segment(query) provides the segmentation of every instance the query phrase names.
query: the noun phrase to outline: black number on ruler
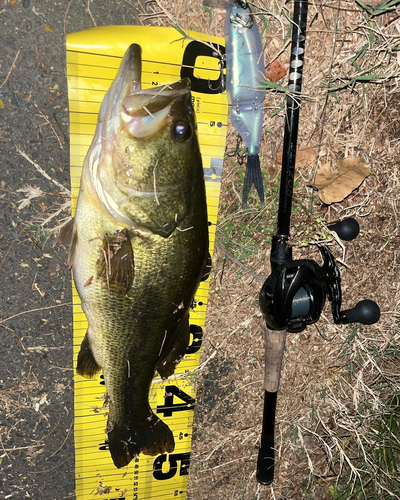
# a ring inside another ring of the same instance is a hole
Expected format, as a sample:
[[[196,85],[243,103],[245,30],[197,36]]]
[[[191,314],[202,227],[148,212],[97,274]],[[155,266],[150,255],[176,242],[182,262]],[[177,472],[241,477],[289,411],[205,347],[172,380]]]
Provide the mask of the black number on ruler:
[[[198,41],[191,41],[187,46],[183,55],[181,71],[181,78],[189,78],[191,82],[191,87],[192,91],[208,94],[215,94],[222,93],[224,90],[221,73],[218,78],[214,80],[198,78],[194,76],[194,67],[198,56],[213,57],[219,59],[222,68],[224,64],[216,50],[219,50],[223,56],[225,53],[225,47],[217,44],[212,44],[215,48],[210,47]]]
[[[188,471],[190,463],[190,453],[171,454],[167,456],[168,455],[163,455],[156,458],[153,465],[153,477],[157,480],[167,480],[173,478],[176,474],[178,470],[178,462],[180,462],[180,466],[179,473],[180,476],[188,475]],[[168,462],[169,468],[167,472],[163,472],[163,464]]]
[[[101,376],[100,374],[100,385],[105,385],[104,377],[103,373]]]
[[[109,442],[110,441],[106,440],[104,442],[99,444],[99,451],[105,451],[109,450]]]
[[[201,327],[197,325],[190,325],[190,334],[191,334],[193,338],[190,344],[187,349],[186,353],[189,354],[193,354],[199,351],[200,347],[201,348],[203,336],[203,331]]]
[[[156,413],[162,413],[166,417],[171,417],[174,412],[180,411],[184,411],[193,410],[195,403],[195,399],[177,387],[172,385],[169,385],[165,387],[164,405],[157,406]],[[174,403],[174,398],[175,396],[184,402],[175,404]]]

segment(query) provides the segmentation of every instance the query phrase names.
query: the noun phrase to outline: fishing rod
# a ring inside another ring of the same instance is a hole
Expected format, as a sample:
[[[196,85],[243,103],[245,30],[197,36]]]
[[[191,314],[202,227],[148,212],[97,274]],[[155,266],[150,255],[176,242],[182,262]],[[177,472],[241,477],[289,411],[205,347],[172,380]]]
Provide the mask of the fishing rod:
[[[294,94],[288,94],[286,100],[286,113],[277,230],[272,240],[271,257],[271,274],[264,283],[259,296],[260,307],[266,324],[265,351],[264,412],[256,475],[258,482],[266,486],[273,482],[275,461],[274,446],[274,435],[275,417],[281,367],[285,346],[287,332],[297,333],[319,320],[326,298],[330,301],[335,324],[358,322],[365,324],[373,324],[379,320],[380,310],[377,304],[370,300],[362,300],[354,308],[342,311],[341,306],[342,297],[340,273],[334,257],[327,247],[318,245],[323,262],[322,266],[310,259],[293,260],[292,249],[289,240],[297,141],[300,110],[300,96],[303,70],[308,4],[308,0],[294,0],[289,81],[289,89]],[[328,227],[344,240],[349,241],[355,238],[359,231],[358,223],[353,219],[347,219]]]

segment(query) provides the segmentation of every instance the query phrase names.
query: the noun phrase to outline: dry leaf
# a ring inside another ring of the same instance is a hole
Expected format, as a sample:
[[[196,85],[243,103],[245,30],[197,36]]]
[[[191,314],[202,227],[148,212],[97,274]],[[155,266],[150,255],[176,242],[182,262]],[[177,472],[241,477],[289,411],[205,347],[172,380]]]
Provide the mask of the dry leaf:
[[[296,162],[295,167],[305,167],[312,164],[316,159],[317,155],[316,151],[312,148],[304,145],[300,145],[296,153]],[[282,151],[277,154],[277,158],[276,162],[281,165],[283,153]]]
[[[370,167],[360,158],[346,158],[338,161],[337,166],[338,172],[332,172],[330,162],[326,163],[317,173],[313,185],[319,192],[319,197],[325,204],[329,204],[342,201],[355,189],[360,186],[363,181],[370,173]]]
[[[265,72],[266,79],[272,82],[278,82],[282,77],[286,75],[287,71],[280,63],[278,60],[274,60],[273,62],[267,65]]]
[[[93,276],[90,276],[86,282],[84,283],[84,287],[86,287],[92,284],[93,278]]]

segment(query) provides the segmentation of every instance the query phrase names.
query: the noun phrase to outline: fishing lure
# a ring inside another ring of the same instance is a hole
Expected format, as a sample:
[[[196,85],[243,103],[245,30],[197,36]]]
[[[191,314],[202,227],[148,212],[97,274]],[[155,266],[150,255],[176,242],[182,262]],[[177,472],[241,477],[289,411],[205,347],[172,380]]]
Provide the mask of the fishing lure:
[[[260,88],[260,79],[264,77],[265,67],[263,48],[260,34],[253,15],[247,2],[242,0],[230,0],[226,5],[225,30],[226,70],[226,88],[229,107],[229,116],[232,123],[242,138],[247,148],[247,162],[243,192],[242,203],[245,207],[252,184],[254,183],[262,204],[264,206],[264,192],[260,165],[259,154],[264,113],[263,101],[265,96],[265,90]]]

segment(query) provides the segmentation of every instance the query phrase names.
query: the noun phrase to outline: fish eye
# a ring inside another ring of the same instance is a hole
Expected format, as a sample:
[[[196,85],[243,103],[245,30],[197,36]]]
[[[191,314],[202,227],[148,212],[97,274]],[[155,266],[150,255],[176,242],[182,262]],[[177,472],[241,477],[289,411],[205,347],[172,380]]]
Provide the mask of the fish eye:
[[[185,121],[177,121],[174,127],[174,136],[176,140],[181,142],[182,141],[189,139],[191,135],[191,128],[189,124]]]

